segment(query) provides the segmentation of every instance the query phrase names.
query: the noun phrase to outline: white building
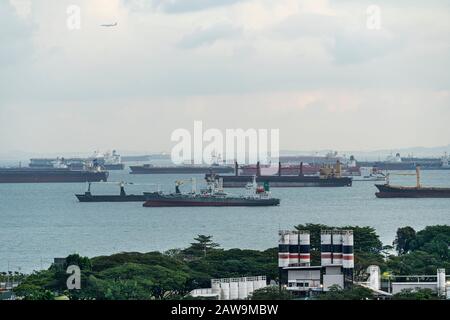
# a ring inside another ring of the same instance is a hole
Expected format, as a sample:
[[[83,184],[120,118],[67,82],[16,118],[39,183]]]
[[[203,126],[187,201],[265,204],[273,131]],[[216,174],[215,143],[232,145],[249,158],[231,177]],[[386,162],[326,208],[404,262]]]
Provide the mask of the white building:
[[[219,300],[243,300],[247,299],[252,295],[254,291],[262,288],[267,287],[267,283],[266,276],[258,276],[254,277],[229,278],[219,279],[211,279],[211,288],[201,289],[197,289],[193,290],[190,294],[194,297],[198,297],[211,298]]]

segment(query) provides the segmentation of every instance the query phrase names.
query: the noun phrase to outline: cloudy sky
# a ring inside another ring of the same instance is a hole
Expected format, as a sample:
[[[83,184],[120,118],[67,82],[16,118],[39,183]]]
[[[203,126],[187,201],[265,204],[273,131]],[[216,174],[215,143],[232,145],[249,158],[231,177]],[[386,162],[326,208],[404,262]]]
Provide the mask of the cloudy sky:
[[[202,120],[206,128],[280,128],[280,148],[294,150],[342,149],[347,150],[447,145],[450,141],[450,5],[449,1],[325,0],[4,0],[0,2],[0,151],[52,152],[89,151],[115,148],[119,150],[170,151],[170,133],[177,128],[192,129],[194,120]],[[81,9],[81,29],[69,29],[67,8],[74,4]],[[380,8],[380,28],[373,28],[373,10],[367,10],[371,4]],[[118,26],[109,28],[99,25],[118,22]]]

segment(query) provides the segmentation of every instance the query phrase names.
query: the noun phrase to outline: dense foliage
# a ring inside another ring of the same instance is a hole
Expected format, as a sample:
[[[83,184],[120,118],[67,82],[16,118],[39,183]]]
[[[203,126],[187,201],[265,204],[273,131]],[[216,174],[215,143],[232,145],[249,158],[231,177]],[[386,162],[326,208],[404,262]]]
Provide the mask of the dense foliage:
[[[277,286],[267,286],[269,287],[262,288],[254,291],[250,298],[252,300],[289,300],[293,298],[293,296],[290,292],[285,289],[281,289]]]
[[[17,295],[26,299],[53,299],[59,295],[66,295],[72,299],[188,299],[190,290],[210,287],[211,278],[222,278],[266,275],[269,280],[278,280],[277,248],[271,248],[263,251],[235,249],[224,250],[214,243],[211,236],[198,235],[193,243],[187,249],[173,249],[163,253],[157,252],[140,253],[131,252],[95,257],[91,259],[75,254],[66,257],[66,266],[53,265],[48,269],[28,275],[15,290]],[[450,242],[450,226],[432,226],[418,232],[409,227],[399,228],[394,244],[400,254],[387,256],[380,240],[374,229],[370,227],[347,226],[338,228],[354,230],[355,249],[355,280],[364,281],[367,277],[366,268],[371,265],[378,265],[385,274],[436,274],[436,268],[445,268],[450,272],[450,258],[448,246]],[[371,297],[367,289],[357,286],[343,290],[334,287],[329,293],[319,296],[319,299],[366,299]],[[296,225],[299,230],[306,229],[311,231],[311,244],[312,264],[320,264],[320,230],[334,228],[324,225],[316,224]],[[82,271],[81,282],[81,290],[66,291],[66,282],[68,276],[65,272],[67,265],[78,265]],[[267,287],[254,292],[252,299],[290,299],[291,295],[285,291],[280,292],[278,287]],[[395,297],[399,299],[416,298],[433,298],[428,292],[404,292]]]
[[[396,239],[393,243],[397,246],[398,256],[391,255],[387,261],[387,267],[390,272],[397,275],[423,274],[431,275],[436,274],[436,269],[441,268],[445,268],[449,273],[450,269],[450,226],[444,225],[439,225],[435,226],[429,226],[422,230],[417,232],[412,227],[407,227],[398,229]]]
[[[372,299],[373,295],[372,291],[366,288],[359,286],[353,286],[349,288],[343,289],[336,285],[330,287],[330,290],[327,292],[317,296],[317,299],[322,300],[367,300]]]
[[[404,289],[399,293],[395,294],[393,297],[394,300],[437,300],[438,298],[437,294],[430,289],[426,288],[427,289],[418,289],[414,290],[410,289]]]

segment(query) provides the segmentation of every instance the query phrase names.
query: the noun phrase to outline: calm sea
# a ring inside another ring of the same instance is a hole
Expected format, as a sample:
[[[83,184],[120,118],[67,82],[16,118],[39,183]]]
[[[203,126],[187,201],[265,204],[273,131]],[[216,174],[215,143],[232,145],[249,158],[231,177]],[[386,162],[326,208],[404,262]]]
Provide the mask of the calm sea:
[[[0,271],[12,270],[25,272],[48,267],[54,257],[63,257],[75,252],[87,256],[105,255],[125,251],[144,252],[186,247],[197,234],[213,235],[214,240],[226,248],[266,249],[277,245],[277,231],[305,223],[321,223],[335,226],[350,225],[371,226],[375,228],[385,244],[391,244],[397,228],[408,225],[418,229],[428,225],[450,224],[450,199],[377,199],[374,194],[376,190],[373,182],[355,182],[352,188],[300,188],[272,189],[273,196],[281,198],[281,206],[262,208],[143,208],[141,203],[79,203],[73,194],[85,192],[86,184],[0,184]],[[127,170],[110,173],[110,181],[123,181],[160,184],[165,191],[173,191],[175,180],[192,176],[156,175],[129,175]],[[450,186],[450,171],[423,171],[423,185]],[[92,193],[119,193],[118,185],[93,185]],[[415,176],[396,176],[391,178],[391,182],[396,184],[415,185]],[[127,186],[127,193],[137,193],[155,190],[151,185]],[[238,189],[230,189],[230,193],[239,194],[245,191]],[[197,180],[202,181],[202,175],[197,175]],[[190,186],[186,185],[184,190],[189,190]]]

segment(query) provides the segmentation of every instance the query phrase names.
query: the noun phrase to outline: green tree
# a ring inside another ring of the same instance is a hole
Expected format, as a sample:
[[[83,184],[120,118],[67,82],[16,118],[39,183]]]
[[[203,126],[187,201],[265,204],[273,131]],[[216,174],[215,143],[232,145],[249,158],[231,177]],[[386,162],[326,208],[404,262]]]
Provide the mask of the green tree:
[[[78,254],[74,254],[67,256],[66,261],[67,266],[73,265],[77,265],[82,270],[87,271],[92,269],[92,264],[89,258],[87,257],[83,257]]]
[[[357,285],[344,289],[337,285],[333,285],[328,289],[330,290],[316,297],[320,300],[368,300],[373,299],[373,294],[371,290]]]
[[[206,256],[207,253],[220,246],[219,244],[212,241],[212,237],[210,234],[209,236],[203,235],[199,235],[193,240],[197,241],[193,243],[192,242],[190,247],[185,250],[185,253],[192,254],[196,256]]]
[[[438,225],[434,226],[428,226],[424,229],[416,233],[416,237],[411,244],[411,251],[419,250],[438,255],[441,258],[446,260],[450,259],[449,247],[450,241],[450,226],[446,225]]]
[[[277,286],[268,286],[263,288],[255,290],[249,298],[251,300],[291,300],[293,297],[291,293],[285,289],[281,289]]]
[[[14,293],[19,297],[24,300],[53,300],[56,298],[55,297],[54,293],[49,290],[43,288],[35,285],[25,284],[23,284],[14,289]]]
[[[432,289],[424,288],[426,289],[420,288],[415,289],[417,290],[409,289],[405,289],[401,290],[401,292],[394,295],[393,294],[393,299],[396,300],[438,300],[439,298],[436,293],[431,290]]]
[[[393,243],[399,255],[405,254],[409,252],[411,248],[411,244],[416,238],[416,232],[412,227],[406,226],[408,227],[398,228],[396,235],[396,237]]]

